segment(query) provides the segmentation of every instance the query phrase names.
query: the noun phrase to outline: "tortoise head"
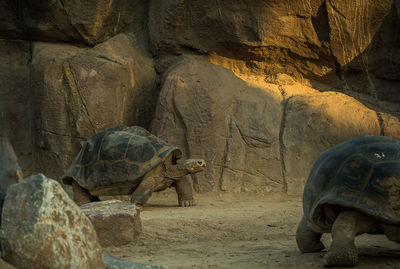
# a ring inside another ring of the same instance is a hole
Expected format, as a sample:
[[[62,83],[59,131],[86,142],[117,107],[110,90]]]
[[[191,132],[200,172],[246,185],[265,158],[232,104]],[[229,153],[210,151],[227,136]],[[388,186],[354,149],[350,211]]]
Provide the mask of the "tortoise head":
[[[192,174],[200,172],[204,170],[206,166],[206,162],[202,159],[187,159],[183,164],[184,167],[189,174]]]

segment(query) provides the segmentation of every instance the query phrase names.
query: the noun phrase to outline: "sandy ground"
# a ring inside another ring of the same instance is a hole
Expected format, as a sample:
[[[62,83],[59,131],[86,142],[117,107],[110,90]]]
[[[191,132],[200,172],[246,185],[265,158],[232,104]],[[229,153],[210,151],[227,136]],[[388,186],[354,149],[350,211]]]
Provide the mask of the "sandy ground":
[[[142,208],[141,217],[143,225],[143,234],[138,242],[120,247],[108,247],[103,251],[116,256],[138,262],[166,266],[170,268],[307,268],[323,268],[323,256],[326,251],[319,253],[303,254],[298,250],[295,240],[295,233],[298,222],[302,215],[302,207],[301,198],[273,195],[267,195],[219,193],[196,194],[197,206],[189,208],[181,208],[177,206],[176,195],[172,190],[154,194],[147,205]],[[361,235],[356,241],[360,254],[359,263],[355,268],[400,268],[400,244],[389,241],[382,235]],[[323,241],[326,246],[330,246],[330,235],[323,235]]]

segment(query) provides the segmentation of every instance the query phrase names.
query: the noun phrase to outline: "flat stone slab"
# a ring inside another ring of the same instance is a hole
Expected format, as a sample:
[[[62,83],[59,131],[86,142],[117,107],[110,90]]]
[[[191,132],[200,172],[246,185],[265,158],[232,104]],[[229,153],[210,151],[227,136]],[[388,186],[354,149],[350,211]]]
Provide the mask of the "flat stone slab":
[[[130,261],[116,257],[107,254],[103,254],[104,262],[106,266],[106,269],[167,269],[167,267],[156,265],[143,264]]]
[[[120,201],[121,200],[107,200],[103,201],[90,203],[81,206],[82,210],[91,221],[96,231],[99,243],[102,247],[111,246],[121,246],[136,241],[142,231],[142,226],[139,208],[133,204]]]

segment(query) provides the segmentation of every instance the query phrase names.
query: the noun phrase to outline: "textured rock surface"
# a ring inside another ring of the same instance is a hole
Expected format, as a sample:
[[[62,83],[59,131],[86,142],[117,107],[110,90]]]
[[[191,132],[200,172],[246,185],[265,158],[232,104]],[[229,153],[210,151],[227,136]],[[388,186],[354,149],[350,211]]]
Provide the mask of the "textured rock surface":
[[[353,136],[364,134],[387,134],[399,139],[399,122],[396,118],[384,113],[377,113],[352,97],[336,92],[319,92],[299,84],[280,85],[268,84],[249,85],[237,78],[231,71],[206,62],[200,57],[191,57],[178,64],[166,75],[152,127],[152,132],[167,141],[183,148],[186,154],[192,156],[203,156],[208,164],[208,168],[203,175],[196,175],[194,182],[201,190],[262,191],[287,192],[291,194],[300,194],[310,168],[314,161],[324,150]]]
[[[171,54],[185,54],[190,53],[211,54],[215,62],[228,61],[230,68],[248,74],[257,74],[267,77],[280,73],[287,74],[299,80],[306,79],[319,89],[335,88],[341,92],[345,88],[367,93],[386,100],[398,100],[400,49],[399,45],[400,31],[396,26],[399,22],[398,10],[400,5],[398,1],[387,0],[378,2],[371,0],[358,0],[350,3],[340,0],[331,1],[317,0],[298,1],[294,2],[289,0],[215,1],[211,2],[197,1],[170,0],[159,2],[152,2],[150,9],[149,30],[153,52],[168,61]]]
[[[120,200],[107,200],[105,201],[90,203],[81,206],[82,210],[92,223],[96,231],[99,243],[102,247],[111,246],[118,246],[127,244],[137,240],[142,231],[142,225],[140,217],[140,209],[133,204],[121,202]]]
[[[18,163],[18,161],[14,151],[8,139],[0,136],[0,214],[1,212],[6,193],[10,185],[17,183],[21,181],[23,177],[22,171]],[[1,213],[0,215],[0,225],[1,223]]]
[[[154,265],[144,264],[133,262],[115,257],[107,254],[103,254],[104,260],[106,267],[106,269],[167,269],[165,268],[167,267]]]
[[[281,133],[282,141],[281,153],[284,158],[284,180],[287,187],[287,191],[292,194],[301,194],[310,170],[313,163],[323,151],[354,136],[365,134],[377,135],[381,134],[380,124],[376,112],[366,107],[361,103],[353,98],[343,94],[335,92],[326,92],[310,95],[297,95],[287,99],[285,106],[284,126]],[[399,125],[394,128],[399,129]]]
[[[5,269],[15,269],[15,267],[11,265],[10,264],[5,262],[4,260],[0,258],[0,268]]]
[[[113,1],[97,0],[90,0],[85,2],[74,0],[64,0],[60,1],[4,0],[0,5],[2,8],[3,18],[5,18],[0,25],[0,38],[17,38],[39,40],[77,42],[91,44],[95,44],[100,43],[128,28],[133,29],[143,26],[146,10],[146,5],[140,0],[128,1],[130,0],[117,0]]]
[[[236,77],[231,71],[209,63],[200,58],[196,57],[183,62],[170,71],[166,77],[160,96],[156,114],[151,129],[153,133],[170,143],[179,146],[184,150],[184,154],[192,158],[201,157],[206,159],[207,169],[202,173],[194,176],[195,189],[201,186],[201,190],[227,190],[231,191],[252,190],[279,190],[283,188],[282,184],[281,163],[279,153],[279,129],[282,110],[279,104],[281,99],[279,91],[272,89],[260,89],[252,87]]]
[[[1,57],[0,66],[0,96],[5,97],[0,99],[0,135],[8,136],[18,157],[20,165],[24,169],[29,168],[32,164],[32,145],[29,139],[32,135],[32,131],[30,127],[32,122],[31,99],[32,97],[29,85],[30,75],[30,70],[29,63],[31,59],[30,48],[30,43],[25,41],[15,40],[0,40],[0,53]]]
[[[59,183],[42,175],[42,173],[25,179],[21,183],[11,186],[7,193],[3,209],[0,236],[3,258],[9,263],[19,268],[104,268],[104,264],[96,234],[90,221],[66,194]]]
[[[35,43],[33,47],[32,72],[31,86],[35,90],[33,107],[34,117],[36,160],[39,170],[46,170],[52,177],[60,176],[65,168],[69,166],[84,141],[99,131],[108,127],[121,124],[131,125],[136,124],[143,125],[150,120],[151,110],[151,104],[153,99],[155,82],[155,74],[152,60],[135,48],[133,41],[128,35],[121,34],[91,49],[84,49],[72,46],[41,43]]]

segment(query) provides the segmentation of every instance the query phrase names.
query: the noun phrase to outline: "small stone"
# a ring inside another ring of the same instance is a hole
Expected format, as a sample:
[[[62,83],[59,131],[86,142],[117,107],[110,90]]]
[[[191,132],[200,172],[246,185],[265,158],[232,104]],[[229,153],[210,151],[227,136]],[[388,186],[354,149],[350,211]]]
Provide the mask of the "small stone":
[[[100,245],[103,247],[110,246],[121,246],[133,242],[137,240],[142,231],[142,226],[139,208],[133,204],[120,201],[121,200],[107,200],[105,201],[89,203],[81,206],[82,210],[91,221],[96,231]]]

